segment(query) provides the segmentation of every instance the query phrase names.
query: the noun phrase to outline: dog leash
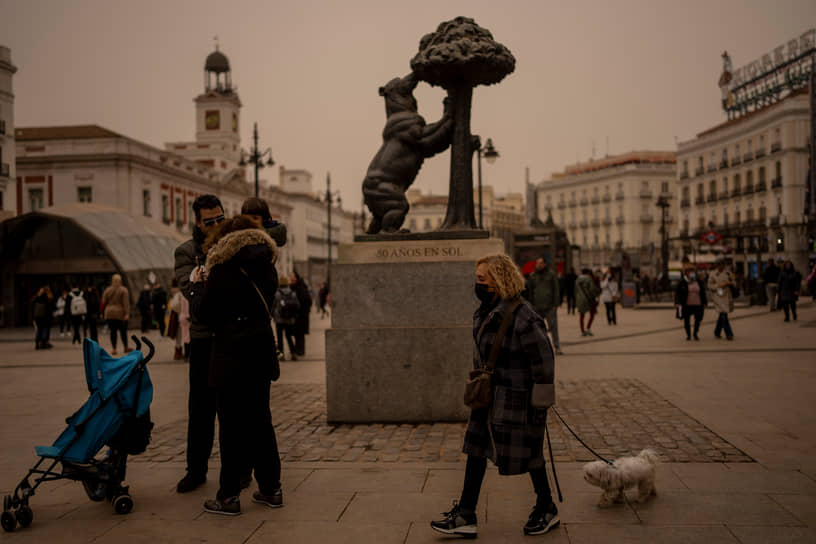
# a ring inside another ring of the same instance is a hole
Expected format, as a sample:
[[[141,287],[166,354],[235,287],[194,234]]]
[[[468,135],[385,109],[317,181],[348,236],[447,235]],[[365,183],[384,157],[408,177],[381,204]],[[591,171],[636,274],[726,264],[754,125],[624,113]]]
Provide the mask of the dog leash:
[[[553,479],[558,493],[559,502],[563,504],[563,498],[559,483],[557,477],[551,443],[550,438],[550,433],[547,426],[545,424],[545,432],[551,463],[550,462],[553,475]]]
[[[599,454],[590,447],[576,434],[553,406],[551,408],[556,415],[570,433],[590,452],[601,460],[605,462],[610,465],[614,465],[613,462],[605,458]],[[548,434],[548,446],[549,444],[549,432]],[[550,454],[552,458],[552,453],[550,450]]]

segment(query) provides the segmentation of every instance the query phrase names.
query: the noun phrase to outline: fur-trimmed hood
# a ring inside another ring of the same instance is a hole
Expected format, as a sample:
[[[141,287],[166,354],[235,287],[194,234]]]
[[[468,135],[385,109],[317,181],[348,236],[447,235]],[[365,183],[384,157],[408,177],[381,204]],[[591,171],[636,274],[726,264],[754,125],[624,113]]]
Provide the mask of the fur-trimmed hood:
[[[208,251],[206,261],[206,268],[209,270],[215,266],[226,262],[232,259],[239,251],[248,246],[263,245],[267,246],[270,250],[272,254],[272,263],[276,260],[278,253],[277,245],[267,233],[259,229],[244,229],[227,234],[222,238]]]

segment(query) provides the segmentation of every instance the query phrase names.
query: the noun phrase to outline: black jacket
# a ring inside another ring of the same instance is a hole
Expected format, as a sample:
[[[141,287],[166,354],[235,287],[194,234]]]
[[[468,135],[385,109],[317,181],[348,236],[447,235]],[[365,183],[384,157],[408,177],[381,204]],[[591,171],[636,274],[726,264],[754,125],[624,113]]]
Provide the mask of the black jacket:
[[[688,290],[688,283],[686,278],[684,275],[678,283],[675,293],[675,305],[687,306]],[[701,279],[697,278],[696,281],[700,289],[701,306],[705,307],[707,304],[707,297],[705,285]]]
[[[793,268],[789,269],[783,269],[779,276],[779,283],[778,287],[779,297],[781,302],[791,302],[798,299],[798,294],[801,289],[801,274]]]
[[[191,273],[198,263],[205,264],[206,257],[203,252],[200,241],[203,236],[196,228],[197,232],[195,237],[185,242],[177,247],[174,254],[174,276],[183,295],[192,303],[190,293],[192,285],[190,279]],[[191,307],[191,316],[190,335],[192,339],[210,338],[211,332]]]
[[[139,310],[142,315],[151,315],[151,294],[149,290],[141,290],[137,303]]]
[[[230,233],[217,242],[208,253],[206,264],[208,275],[206,283],[192,283],[189,294],[191,312],[212,331],[213,345],[210,366],[210,384],[216,387],[237,380],[276,379],[272,369],[277,367],[276,345],[267,308],[272,309],[278,280],[273,261],[278,250],[271,238],[260,229],[247,229]]]

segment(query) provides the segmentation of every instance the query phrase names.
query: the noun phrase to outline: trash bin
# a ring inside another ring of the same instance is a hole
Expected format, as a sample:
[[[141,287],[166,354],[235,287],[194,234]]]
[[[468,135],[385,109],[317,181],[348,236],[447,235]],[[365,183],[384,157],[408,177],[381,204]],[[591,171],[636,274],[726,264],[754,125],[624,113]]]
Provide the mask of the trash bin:
[[[622,282],[621,297],[621,303],[624,308],[630,308],[635,306],[636,304],[637,293],[636,288],[636,282],[626,281]]]

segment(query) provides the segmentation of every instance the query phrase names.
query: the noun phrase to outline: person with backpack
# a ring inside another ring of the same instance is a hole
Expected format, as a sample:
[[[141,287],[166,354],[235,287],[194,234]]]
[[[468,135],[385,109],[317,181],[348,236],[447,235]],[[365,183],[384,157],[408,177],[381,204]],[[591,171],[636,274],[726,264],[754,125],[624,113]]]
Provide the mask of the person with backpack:
[[[88,309],[86,300],[83,293],[75,283],[74,283],[66,301],[66,307],[69,311],[70,321],[73,331],[72,345],[76,343],[81,343],[80,329],[83,325]]]
[[[54,311],[54,298],[49,286],[43,286],[38,292],[33,301],[33,318],[36,326],[35,339],[35,349],[49,349],[54,347],[49,343],[52,314]]]
[[[275,294],[273,316],[276,326],[276,331],[278,346],[278,351],[282,354],[284,353],[284,334],[290,351],[292,361],[297,361],[297,352],[294,338],[295,330],[295,326],[300,309],[300,303],[296,294],[290,287],[290,279],[284,275],[279,278],[279,288]],[[280,360],[285,360],[281,354]]]

